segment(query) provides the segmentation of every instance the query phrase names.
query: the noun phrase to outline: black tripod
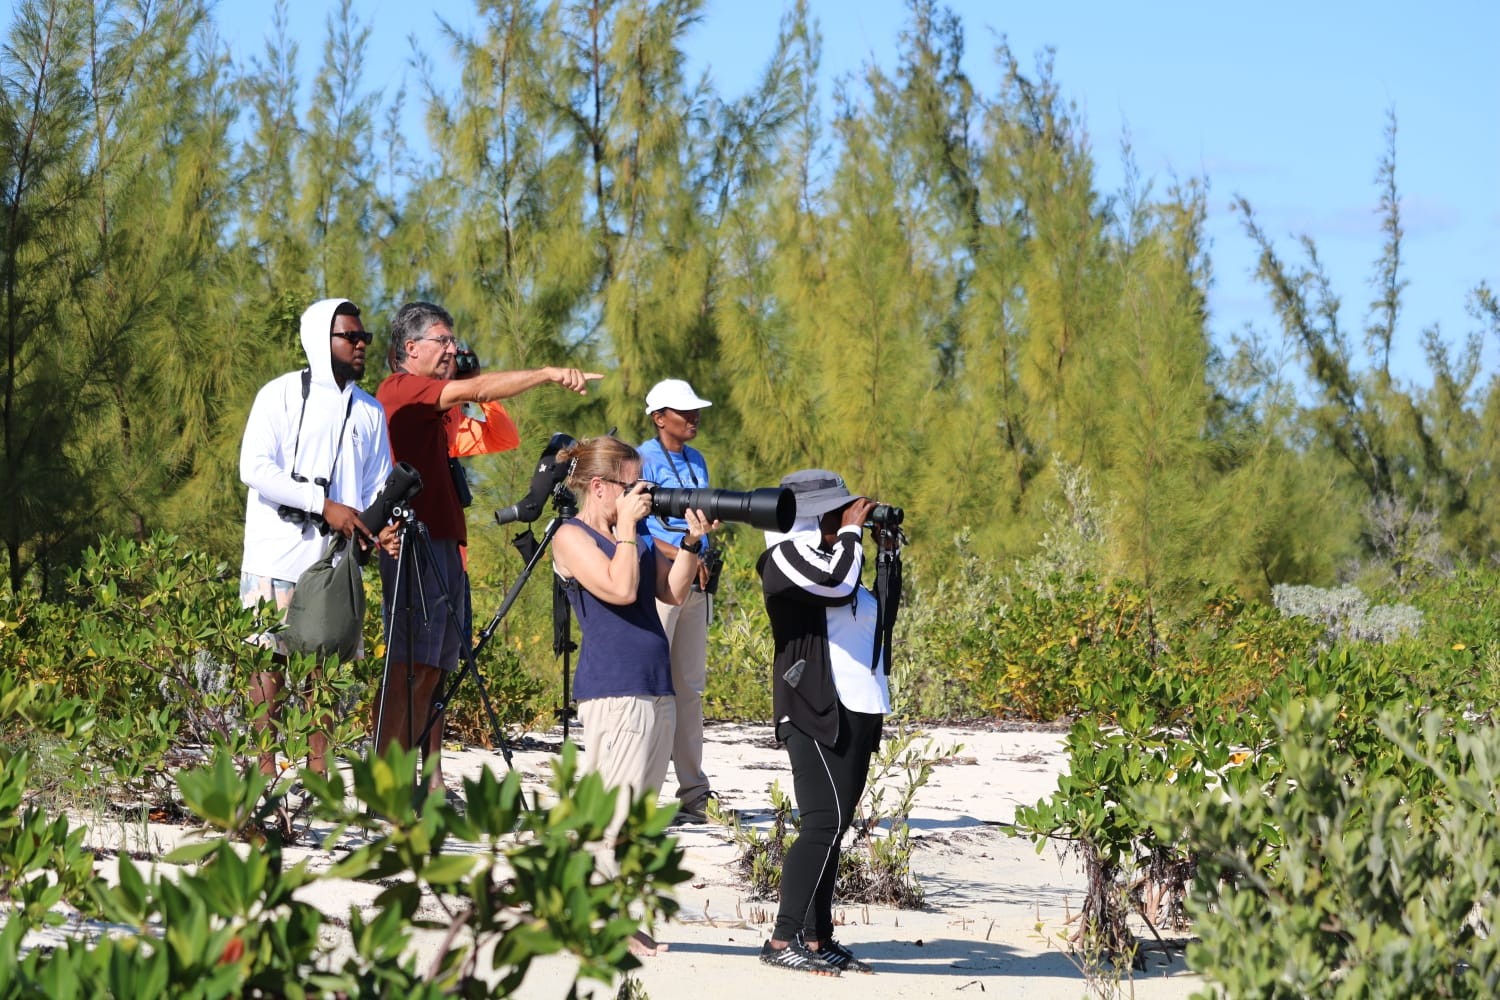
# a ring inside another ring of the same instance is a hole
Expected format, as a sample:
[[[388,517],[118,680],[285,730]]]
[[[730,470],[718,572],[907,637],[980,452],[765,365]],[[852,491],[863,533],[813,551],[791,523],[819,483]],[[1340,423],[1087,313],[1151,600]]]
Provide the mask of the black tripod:
[[[558,483],[552,493],[554,515],[545,528],[541,540],[537,541],[529,526],[511,541],[525,562],[522,572],[510,589],[495,616],[480,633],[479,648],[487,642],[517,597],[563,522],[578,515],[576,500],[563,484]],[[570,654],[578,648],[571,638],[571,616],[563,582],[553,573],[553,648],[562,658],[562,689],[561,706],[553,712],[562,724],[564,741],[568,738],[570,722],[576,715],[570,692]]]
[[[468,640],[471,612],[466,580],[462,595],[451,593],[437,573],[424,573],[423,569],[434,564],[426,526],[416,518],[410,506],[402,504],[393,510],[392,516],[400,519],[400,553],[396,560],[395,591],[389,607],[389,617],[385,624],[387,635],[391,634],[395,616],[401,613],[405,626],[404,660],[407,673],[406,733],[408,746],[425,748],[433,727],[441,720],[443,712],[464,675],[473,675],[496,742],[508,766],[512,766],[512,756],[477,665],[478,648]],[[445,628],[457,635],[460,652],[460,667],[452,672],[451,683],[440,679],[425,725],[417,735],[414,703],[415,681],[415,634],[419,614],[421,623],[428,623],[434,615],[442,615]],[[388,692],[393,649],[388,646],[382,688]],[[382,696],[376,723],[376,733],[383,733],[385,700]],[[435,581],[434,593],[428,593],[424,588],[424,581]]]
[[[555,514],[546,527],[539,542],[528,528],[514,539],[513,543],[525,561],[522,572],[507,592],[498,610],[478,635],[478,639],[468,651],[465,668],[455,672],[450,683],[441,684],[434,699],[431,714],[420,738],[425,741],[432,726],[436,723],[468,674],[474,678],[496,738],[508,766],[513,766],[511,751],[502,734],[481,677],[474,664],[480,651],[487,645],[519,595],[561,524],[577,514],[576,502],[566,488],[559,486],[552,496]],[[569,654],[578,647],[571,641],[569,610],[562,583],[553,575],[554,650],[562,655],[563,704],[555,713],[562,723],[566,741],[570,719],[577,713],[571,708]]]

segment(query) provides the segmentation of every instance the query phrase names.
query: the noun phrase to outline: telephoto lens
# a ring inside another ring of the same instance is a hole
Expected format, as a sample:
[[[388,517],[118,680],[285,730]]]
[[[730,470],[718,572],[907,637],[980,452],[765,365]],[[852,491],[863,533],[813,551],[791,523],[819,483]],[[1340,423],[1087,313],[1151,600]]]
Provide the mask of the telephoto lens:
[[[682,517],[687,509],[701,510],[707,519],[745,523],[764,530],[789,531],[795,519],[795,499],[791,490],[784,488],[761,488],[746,492],[706,488],[657,488],[652,491],[652,513],[660,517]]]

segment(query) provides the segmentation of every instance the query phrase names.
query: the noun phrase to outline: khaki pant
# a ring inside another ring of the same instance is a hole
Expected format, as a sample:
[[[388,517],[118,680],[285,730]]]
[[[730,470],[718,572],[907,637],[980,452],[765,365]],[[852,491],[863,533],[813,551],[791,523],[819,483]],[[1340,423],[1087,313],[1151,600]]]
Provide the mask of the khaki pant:
[[[657,609],[670,645],[671,675],[675,693],[676,728],[672,746],[672,761],[678,785],[676,796],[685,807],[698,807],[710,792],[710,783],[703,766],[703,696],[706,684],[707,630],[710,597],[697,590],[691,590],[682,605],[674,606],[657,601]]]
[[[618,787],[620,792],[609,834],[611,839],[623,822],[631,800],[645,791],[658,792],[664,781],[673,739],[675,708],[672,697],[623,696],[586,699],[577,704],[585,742],[581,765],[582,770],[598,772],[607,787]]]

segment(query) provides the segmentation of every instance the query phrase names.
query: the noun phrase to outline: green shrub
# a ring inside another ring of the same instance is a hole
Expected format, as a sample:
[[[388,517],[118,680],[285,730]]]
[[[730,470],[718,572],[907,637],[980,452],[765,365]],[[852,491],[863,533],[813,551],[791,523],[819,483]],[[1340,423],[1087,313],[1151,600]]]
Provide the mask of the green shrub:
[[[1461,642],[1448,645],[1437,627],[1425,642],[1409,636],[1386,644],[1347,642],[1324,649],[1323,625],[1304,618],[1279,618],[1272,609],[1211,593],[1191,615],[1177,622],[1154,622],[1149,650],[1112,650],[1113,672],[1095,672],[1081,699],[1084,714],[1067,736],[1068,769],[1054,794],[1017,813],[1015,831],[1038,845],[1057,844],[1080,855],[1089,886],[1074,944],[1082,953],[1129,954],[1136,944],[1129,920],[1133,914],[1159,932],[1186,928],[1188,889],[1203,849],[1193,833],[1205,804],[1257,801],[1280,787],[1289,795],[1282,735],[1274,720],[1312,703],[1337,706],[1319,717],[1320,738],[1329,750],[1359,764],[1344,780],[1371,787],[1388,780],[1416,801],[1438,793],[1432,770],[1416,766],[1383,729],[1388,717],[1418,718],[1432,711],[1465,712],[1474,701],[1473,667]],[[1243,823],[1236,833],[1238,851],[1275,871],[1286,839],[1309,835],[1306,828],[1282,829],[1277,815]],[[1196,920],[1192,930],[1209,938]],[[1286,814],[1298,823],[1312,817]]]
[[[754,566],[764,549],[761,533],[740,527],[720,540],[724,559],[718,592],[713,598],[713,614],[708,635],[708,670],[704,701],[705,717],[724,720],[769,720],[772,713],[770,677],[774,651],[770,626],[765,612],[762,587]]]
[[[954,551],[964,570],[953,577],[927,577],[920,559],[911,559],[905,568],[904,591],[892,652],[891,694],[894,711],[907,719],[931,721],[962,720],[997,714],[987,693],[995,687],[985,681],[997,664],[989,637],[993,625],[1007,613],[1001,579],[983,569],[969,547],[969,536],[962,532],[954,538]]]
[[[78,569],[68,577],[61,601],[44,605],[12,593],[4,617],[16,627],[0,630],[0,640],[19,649],[16,671],[29,682],[52,684],[61,698],[85,701],[93,712],[94,723],[71,743],[84,762],[66,785],[52,791],[73,801],[136,803],[144,810],[171,806],[175,791],[173,773],[202,759],[210,745],[223,745],[242,755],[282,744],[289,753],[301,753],[315,720],[329,714],[346,722],[336,731],[336,746],[348,746],[358,732],[344,708],[358,682],[347,668],[329,667],[309,704],[292,698],[279,730],[259,737],[251,732],[247,691],[251,674],[271,668],[270,652],[243,640],[258,628],[255,611],[241,608],[232,570],[202,554],[183,549],[172,535],[154,535],[149,540],[107,539],[85,553]],[[301,688],[312,662],[305,657],[288,667],[293,689]]]
[[[607,982],[638,963],[627,948],[641,922],[662,919],[676,910],[668,891],[686,879],[675,842],[663,834],[671,818],[647,795],[633,802],[615,841],[613,861],[619,877],[596,878],[594,855],[613,816],[616,792],[604,788],[596,774],[579,776],[571,743],[555,764],[552,807],[529,806],[516,772],[466,781],[467,809],[461,816],[436,795],[418,807],[412,801],[409,778],[416,759],[395,749],[389,757],[352,761],[353,802],[339,772],[305,778],[316,819],[331,826],[327,845],[352,828],[363,842],[321,874],[306,862],[288,865],[274,836],[245,853],[230,841],[275,808],[263,799],[265,779],[255,772],[243,778],[229,756],[220,753],[209,768],[179,775],[183,799],[214,835],[162,859],[175,872],[141,871],[128,856],[120,859],[117,886],[92,877],[92,857],[77,848],[82,831],[14,813],[24,767],[0,768],[0,885],[17,901],[0,935],[0,997],[321,995],[366,996],[510,995],[519,989],[534,958],[567,951],[579,959],[578,976]],[[369,880],[386,886],[374,902],[374,920],[350,907],[347,944],[331,933],[336,924],[308,902],[305,890],[323,879]],[[25,931],[54,917],[61,901],[111,921],[111,933],[93,942],[75,938],[56,950],[22,950]],[[414,929],[448,928],[440,954],[419,969],[412,955]],[[442,919],[424,918],[418,907],[436,904]],[[493,983],[480,978],[480,962],[495,971]]]
[[[1371,746],[1352,750],[1337,739],[1344,709],[1336,696],[1292,704],[1278,718],[1281,770],[1269,783],[1208,796],[1160,784],[1133,796],[1159,833],[1186,840],[1197,861],[1188,908],[1198,940],[1189,947],[1189,964],[1231,996],[1292,997],[1489,997],[1500,987],[1500,895],[1500,811],[1494,791],[1500,787],[1500,732],[1489,726],[1474,731],[1437,713],[1386,712],[1376,722],[1383,745],[1371,766]]]
[[[0,748],[0,899],[8,903],[8,920],[25,928],[62,925],[67,916],[59,907],[67,899],[83,907],[84,893],[94,877],[93,855],[82,847],[84,829],[71,828],[64,818],[49,818],[40,808],[25,805],[26,784],[32,762],[26,753],[12,754]]]
[[[1402,648],[1374,646],[1292,655],[1284,644],[1302,639],[1314,644],[1316,629],[1272,622],[1231,602],[1213,599],[1198,620],[1189,643],[1169,633],[1157,661],[1120,659],[1121,671],[1092,690],[1097,710],[1075,722],[1066,740],[1068,768],[1055,793],[1017,812],[1014,833],[1030,838],[1041,851],[1048,843],[1079,854],[1088,884],[1075,944],[1082,950],[1125,955],[1136,945],[1127,919],[1132,912],[1158,931],[1184,929],[1184,901],[1197,850],[1185,832],[1143,814],[1135,798],[1145,789],[1172,788],[1176,802],[1187,804],[1227,795],[1257,795],[1281,774],[1280,739],[1271,720],[1287,706],[1321,698],[1333,698],[1343,709],[1330,721],[1327,739],[1374,770],[1395,766],[1388,740],[1382,738],[1375,721],[1382,711],[1430,704],[1435,696],[1401,668]],[[1244,658],[1257,669],[1224,666],[1222,653],[1208,657],[1203,635],[1214,635],[1213,647]],[[1277,830],[1256,830],[1259,848],[1247,837],[1247,850],[1274,851]]]

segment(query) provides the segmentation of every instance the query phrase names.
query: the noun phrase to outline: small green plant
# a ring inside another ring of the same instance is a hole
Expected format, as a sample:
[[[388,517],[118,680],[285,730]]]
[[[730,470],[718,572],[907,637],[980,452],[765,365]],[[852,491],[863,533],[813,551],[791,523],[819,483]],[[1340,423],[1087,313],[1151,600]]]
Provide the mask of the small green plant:
[[[1105,938],[1097,927],[1072,930],[1064,928],[1049,932],[1047,926],[1039,920],[1034,926],[1033,937],[1049,948],[1055,948],[1083,977],[1089,992],[1103,1000],[1133,996],[1133,989],[1128,989],[1138,965],[1139,953],[1134,944],[1119,952],[1112,952],[1101,946]],[[1075,914],[1069,922],[1080,923],[1083,919],[1081,914]],[[1122,910],[1128,905],[1128,900],[1121,899],[1116,908]]]
[[[930,740],[917,747],[914,732],[904,732],[884,742],[879,753],[872,759],[865,792],[850,829],[851,845],[841,854],[837,890],[839,903],[872,903],[907,908],[920,908],[925,895],[910,866],[914,845],[908,820],[916,793],[929,781],[934,764],[959,752],[961,745],[937,750]],[[760,832],[733,821],[732,830],[738,849],[737,866],[747,881],[751,899],[775,899],[785,856],[800,827],[791,800],[775,781],[771,787],[772,818],[770,830]]]
[[[633,977],[625,976],[622,980],[616,995],[616,1000],[649,1000],[649,994],[641,983]]]
[[[82,903],[85,889],[93,879],[93,854],[82,848],[84,829],[71,827],[63,818],[49,818],[40,808],[25,805],[25,789],[31,761],[26,753],[12,754],[0,749],[0,899],[8,903],[9,921],[26,927],[62,925],[66,917],[59,905],[68,900]]]
[[[633,801],[612,846],[619,878],[597,878],[594,859],[614,815],[615,791],[604,787],[596,774],[578,775],[575,749],[568,743],[554,767],[551,807],[528,804],[515,771],[500,780],[487,772],[465,783],[468,807],[462,816],[437,795],[414,804],[408,779],[417,758],[394,748],[388,757],[351,761],[353,800],[340,772],[304,778],[316,818],[327,826],[326,847],[355,829],[359,843],[326,872],[285,859],[278,838],[266,838],[248,853],[231,841],[265,815],[264,780],[257,772],[242,778],[230,755],[220,752],[209,767],[180,775],[181,794],[210,835],[161,859],[173,874],[141,870],[128,856],[120,859],[116,886],[92,877],[93,857],[78,847],[83,832],[14,808],[23,793],[25,762],[12,757],[0,772],[0,885],[15,902],[0,936],[0,996],[383,996],[510,995],[520,988],[534,958],[563,951],[578,958],[578,976],[607,983],[638,963],[627,946],[641,922],[663,919],[676,910],[669,890],[689,877],[680,867],[681,851],[664,832],[670,817],[647,795]],[[353,879],[383,884],[372,918],[355,906],[349,910],[347,946],[330,933],[333,925],[306,897],[306,889],[325,879]],[[21,950],[22,938],[30,927],[56,921],[62,903],[111,921],[113,932],[94,941],[74,939],[56,950]],[[419,928],[446,930],[439,953],[419,968],[412,956],[412,933]],[[443,914],[437,921],[421,913],[433,901]]]
[[[856,852],[847,852],[841,881],[849,901],[880,903],[914,910],[923,904],[925,895],[910,866],[915,846],[909,821],[917,793],[927,784],[937,763],[954,758],[962,749],[962,743],[944,747],[925,739],[919,746],[915,730],[905,730],[886,740],[872,761],[866,792],[854,824]]]
[[[736,817],[732,822],[732,831],[737,847],[736,865],[748,884],[748,893],[751,899],[774,899],[779,891],[780,874],[784,863],[786,852],[795,838],[797,829],[792,800],[782,789],[779,780],[773,782],[770,789],[772,816],[770,830],[763,832],[743,826]]]

